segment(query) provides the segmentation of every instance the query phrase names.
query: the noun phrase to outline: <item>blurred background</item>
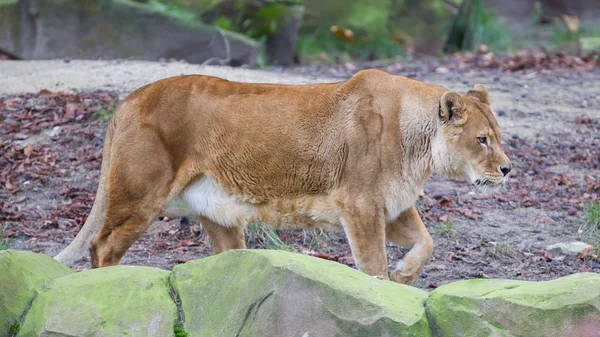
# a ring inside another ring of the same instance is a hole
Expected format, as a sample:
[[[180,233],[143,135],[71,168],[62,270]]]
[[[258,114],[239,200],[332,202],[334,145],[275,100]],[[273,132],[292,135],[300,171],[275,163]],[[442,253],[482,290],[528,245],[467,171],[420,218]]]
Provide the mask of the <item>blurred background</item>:
[[[0,0],[0,59],[126,59],[157,60],[253,67],[285,66],[355,62],[388,62],[450,55],[457,52],[474,52],[487,57],[487,62],[492,62],[496,54],[509,54],[524,50],[540,50],[545,52],[587,57],[600,51],[600,0],[304,0]]]

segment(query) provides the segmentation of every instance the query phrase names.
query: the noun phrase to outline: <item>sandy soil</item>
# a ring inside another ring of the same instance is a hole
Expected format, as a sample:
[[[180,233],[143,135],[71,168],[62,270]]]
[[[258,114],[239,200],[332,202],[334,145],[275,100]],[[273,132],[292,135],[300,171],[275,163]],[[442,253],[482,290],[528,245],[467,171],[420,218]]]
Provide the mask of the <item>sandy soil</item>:
[[[544,255],[543,248],[552,243],[580,240],[595,244],[595,238],[583,231],[584,213],[581,206],[584,201],[598,197],[597,184],[600,180],[600,72],[577,72],[569,71],[504,73],[497,70],[429,72],[408,65],[397,68],[396,73],[465,93],[477,82],[487,86],[504,135],[504,146],[515,165],[511,184],[501,194],[481,196],[473,193],[467,183],[435,177],[425,186],[425,196],[418,201],[419,208],[434,238],[435,248],[434,255],[415,285],[427,289],[458,279],[489,277],[543,280],[582,271],[600,272],[598,262]],[[91,206],[96,187],[100,161],[99,152],[107,123],[90,113],[110,101],[111,94],[95,93],[78,120],[65,118],[54,132],[51,124],[28,133],[8,133],[6,123],[0,133],[4,145],[0,165],[5,176],[12,174],[13,164],[22,159],[28,143],[33,144],[31,158],[58,153],[55,163],[46,167],[39,178],[24,177],[20,172],[11,185],[19,185],[16,192],[0,184],[0,200],[4,201],[4,236],[13,236],[11,247],[54,255],[72,239]],[[5,120],[29,107],[46,104],[30,94],[26,99],[19,93],[36,92],[42,89],[85,91],[102,89],[118,93],[122,99],[135,88],[160,78],[174,75],[196,73],[220,76],[234,80],[296,84],[332,81],[345,78],[355,70],[330,72],[315,68],[261,71],[169,63],[126,61],[47,61],[25,62],[1,61],[0,66],[0,96],[5,104],[16,97],[22,101],[11,110],[0,109],[1,117]],[[168,269],[178,263],[211,254],[208,240],[195,219],[179,218],[158,220],[126,255],[122,263],[155,266]],[[343,233],[314,231],[279,231],[277,240],[271,231],[255,226],[248,230],[248,246],[254,248],[275,248],[317,252],[323,256],[351,265],[350,250]],[[389,243],[388,252],[390,267],[405,254],[406,250]],[[81,263],[76,269],[88,268],[88,263]]]

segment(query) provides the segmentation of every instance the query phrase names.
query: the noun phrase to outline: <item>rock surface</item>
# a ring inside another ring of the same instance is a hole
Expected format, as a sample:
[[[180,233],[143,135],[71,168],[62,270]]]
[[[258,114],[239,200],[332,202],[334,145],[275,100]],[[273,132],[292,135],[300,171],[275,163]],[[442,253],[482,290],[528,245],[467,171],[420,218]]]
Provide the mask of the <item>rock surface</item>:
[[[544,337],[559,336],[596,337],[600,335],[600,274],[588,273],[581,273],[546,282],[533,282],[506,280],[474,280],[460,281],[445,285],[437,289],[430,294],[427,305],[430,320],[435,336],[501,336]]]
[[[34,299],[40,290],[47,286],[56,278],[73,273],[73,271],[58,262],[47,256],[33,253],[10,250],[0,251],[0,336],[8,336],[10,328],[23,315],[33,299]]]
[[[39,294],[33,302],[21,326],[18,336],[147,336],[154,336],[158,337],[173,336],[174,328],[178,320],[178,309],[170,295],[169,280],[169,272],[157,268],[122,266],[116,266],[85,271],[57,279],[48,290]]]
[[[170,336],[174,334],[192,336],[417,336],[437,336],[598,337],[600,329],[600,274],[581,273],[546,282],[531,282],[495,279],[459,281],[442,286],[430,293],[412,287],[379,280],[340,264],[303,255],[281,251],[259,250],[235,250],[176,266],[172,272],[146,267],[119,266],[90,270],[76,273],[45,255],[9,250],[0,252],[0,336],[29,336]],[[19,328],[10,330],[17,323]]]
[[[151,60],[165,58],[184,59],[191,63],[201,63],[210,58],[229,59],[231,65],[255,64],[258,47],[257,43],[241,35],[229,32],[220,32],[214,27],[197,21],[162,13],[138,2],[123,0],[96,1],[92,0],[22,0],[15,4],[6,4],[0,7],[0,48],[22,59],[32,60],[36,59],[69,58],[97,59],[132,58]],[[226,50],[229,44],[229,56]]]
[[[547,246],[546,250],[551,254],[566,256],[578,256],[584,249],[588,248],[592,248],[592,246],[586,243],[582,242],[576,242],[559,243]]]
[[[180,298],[185,317],[185,331],[191,336],[305,336],[315,337],[336,336],[430,336],[424,305],[427,295],[425,291],[387,281],[382,281],[337,263],[282,251],[254,250],[237,250],[176,266],[171,277],[172,285]]]

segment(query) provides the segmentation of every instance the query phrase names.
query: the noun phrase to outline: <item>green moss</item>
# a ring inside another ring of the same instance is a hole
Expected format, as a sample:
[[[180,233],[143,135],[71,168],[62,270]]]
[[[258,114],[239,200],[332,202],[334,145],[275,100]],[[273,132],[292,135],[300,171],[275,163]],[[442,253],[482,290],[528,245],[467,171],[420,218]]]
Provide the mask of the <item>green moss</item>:
[[[407,336],[412,335],[429,336],[429,328],[423,304],[428,294],[421,290],[387,281],[382,281],[340,264],[284,251],[256,250],[233,250],[211,257],[186,263],[175,267],[171,279],[172,284],[181,299],[182,307],[186,317],[195,317],[199,319],[186,319],[185,330],[192,335],[243,335],[263,335],[269,331],[276,331],[278,322],[285,322],[292,314],[298,322],[296,329],[306,328],[303,323],[322,320],[344,336],[382,335]],[[318,304],[311,308],[304,308],[305,304],[312,306],[313,299]],[[297,304],[298,308],[289,308]]]
[[[440,336],[473,335],[503,335],[536,337],[534,336],[572,335],[581,335],[580,326],[600,328],[600,275],[591,273],[581,273],[546,282],[534,282],[503,280],[472,280],[455,282],[441,287],[432,292],[427,303],[433,325]]]
[[[171,336],[177,320],[177,308],[170,296],[168,282],[169,272],[156,268],[121,266],[116,266],[85,271],[56,280],[48,290],[39,294],[33,303],[21,327],[19,336],[39,335],[46,330],[58,334],[84,336],[101,334],[108,336]],[[77,313],[77,318],[73,319],[73,313]]]
[[[45,255],[37,254],[29,252],[23,252],[12,250],[0,251],[0,336],[8,334],[12,327],[19,325],[18,322],[35,296],[46,286],[48,286],[55,279],[73,273],[73,271],[60,263]]]

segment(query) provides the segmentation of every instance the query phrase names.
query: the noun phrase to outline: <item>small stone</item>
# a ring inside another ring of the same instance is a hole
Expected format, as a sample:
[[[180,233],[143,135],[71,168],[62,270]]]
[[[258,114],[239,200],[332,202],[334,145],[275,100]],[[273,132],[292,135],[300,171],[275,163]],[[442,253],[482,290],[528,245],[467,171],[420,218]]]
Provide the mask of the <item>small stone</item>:
[[[447,268],[447,266],[443,264],[438,264],[440,265],[436,265],[433,270],[440,270],[438,271],[446,270]]]
[[[52,137],[50,138],[54,138],[56,137],[60,134],[61,130],[61,127],[59,126],[55,126],[52,130],[48,132],[48,136]]]
[[[498,110],[497,113],[498,116],[505,116],[506,114],[507,113],[503,110]]]
[[[521,95],[522,98],[527,98],[528,96],[528,94],[524,93],[522,94]]]
[[[581,103],[580,107],[583,108],[587,108],[588,106],[588,102],[587,100],[583,100]]]
[[[558,259],[552,259],[551,263],[554,265],[558,265],[562,262]]]
[[[568,211],[568,215],[572,216],[576,214],[577,212],[577,210],[573,208],[570,208]]]
[[[485,274],[490,274],[494,272],[495,270],[495,268],[491,267],[485,267],[484,266],[483,271]]]
[[[433,198],[437,200],[441,199],[443,198],[443,194],[439,193],[435,193],[437,194],[434,194]]]
[[[545,236],[543,235],[538,235],[537,238],[538,241],[543,241],[545,240]]]
[[[588,248],[592,248],[592,246],[586,243],[577,241],[575,242],[559,243],[547,246],[546,249],[550,254],[555,255],[578,256],[584,249]]]
[[[70,63],[72,59],[69,57],[65,57],[64,60],[65,63]]]

